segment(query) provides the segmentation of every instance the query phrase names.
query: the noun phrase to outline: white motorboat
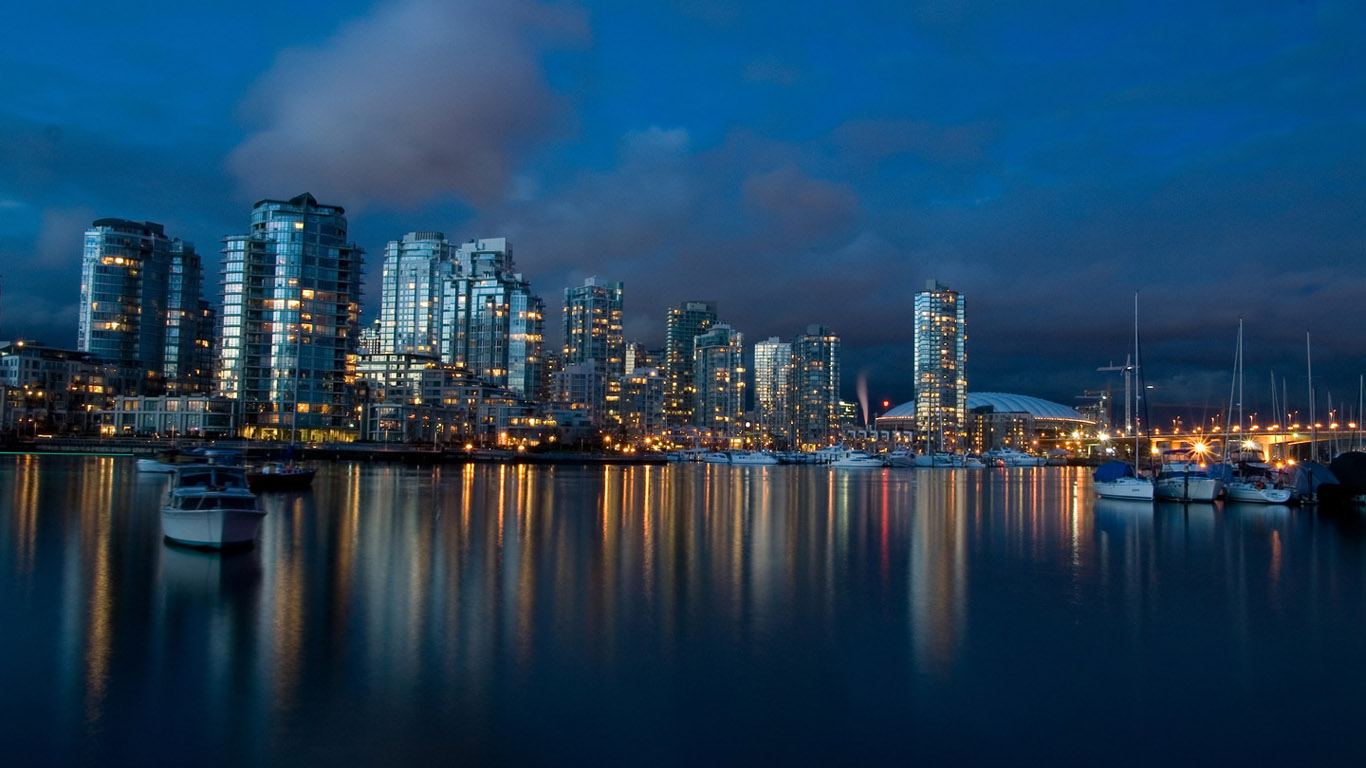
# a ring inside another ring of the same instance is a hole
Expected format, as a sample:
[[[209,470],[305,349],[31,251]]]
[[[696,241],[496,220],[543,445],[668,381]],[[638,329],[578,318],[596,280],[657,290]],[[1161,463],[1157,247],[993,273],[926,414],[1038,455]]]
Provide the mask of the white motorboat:
[[[769,453],[757,451],[734,451],[730,453],[730,464],[735,465],[764,466],[771,465],[776,465],[780,463],[779,459],[774,455]]]
[[[916,466],[916,462],[917,456],[912,450],[903,448],[891,451],[885,454],[884,459],[887,466],[896,467],[911,467]]]
[[[1045,465],[1045,459],[1040,456],[1036,456],[1011,448],[999,448],[983,453],[983,459],[990,463],[999,462],[998,466],[1011,467],[1033,467]]]
[[[916,456],[916,466],[928,466],[936,468],[966,468],[970,469],[983,468],[987,465],[976,456],[946,452],[937,452],[927,456]]]
[[[706,463],[710,463],[727,464],[731,463],[731,457],[729,452],[723,451],[705,453],[702,457],[702,461]]]
[[[1243,480],[1235,480],[1224,483],[1224,494],[1230,502],[1248,502],[1258,504],[1290,504],[1291,488],[1279,488],[1272,482],[1250,478],[1243,478]]]
[[[179,543],[197,547],[218,548],[248,545],[255,540],[265,512],[259,508],[256,497],[248,488],[245,468],[217,465],[187,465],[177,468],[165,505],[161,509],[162,530],[165,537]]]
[[[1093,475],[1093,488],[1097,495],[1103,498],[1145,501],[1152,501],[1154,497],[1154,482],[1149,478],[1136,476],[1131,465],[1124,462],[1107,462],[1096,469]]]
[[[842,469],[878,468],[886,466],[882,458],[860,450],[845,450],[830,461],[830,467]]]
[[[1154,494],[1156,499],[1183,501],[1211,502],[1219,498],[1223,491],[1223,481],[1209,475],[1204,465],[1197,461],[1189,450],[1175,449],[1164,453],[1162,466],[1155,481]]]

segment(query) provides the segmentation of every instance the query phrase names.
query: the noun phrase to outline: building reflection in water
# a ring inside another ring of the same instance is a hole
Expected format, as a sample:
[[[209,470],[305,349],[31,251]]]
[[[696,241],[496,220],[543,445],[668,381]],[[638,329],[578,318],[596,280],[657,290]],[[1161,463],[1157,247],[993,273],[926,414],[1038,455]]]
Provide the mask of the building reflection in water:
[[[166,480],[137,476],[126,459],[6,457],[0,468],[0,562],[20,627],[9,641],[39,654],[15,683],[61,714],[47,738],[96,741],[165,711],[185,730],[176,738],[235,760],[285,753],[358,761],[403,759],[413,724],[445,724],[470,738],[494,720],[510,735],[534,720],[502,719],[500,707],[528,706],[525,691],[557,691],[629,711],[691,686],[700,670],[744,680],[760,664],[775,671],[763,696],[803,690],[801,679],[825,674],[920,681],[915,687],[954,686],[968,664],[1007,664],[1020,648],[1043,654],[1027,637],[1002,642],[1023,621],[1060,632],[1087,622],[1099,641],[1140,654],[1162,639],[1173,604],[1213,610],[1239,664],[1256,665],[1261,633],[1290,619],[1312,628],[1360,595],[1366,579],[1360,521],[1322,519],[1284,508],[1147,505],[1093,500],[1084,470],[840,471],[812,467],[691,465],[598,468],[512,465],[336,465],[323,468],[311,493],[264,496],[269,513],[256,549],[236,554],[201,553],[163,543],[156,513]],[[1192,589],[1211,590],[1219,599],[1192,603]],[[1200,627],[1206,616],[1196,613],[1177,618]],[[612,693],[636,688],[636,700]]]

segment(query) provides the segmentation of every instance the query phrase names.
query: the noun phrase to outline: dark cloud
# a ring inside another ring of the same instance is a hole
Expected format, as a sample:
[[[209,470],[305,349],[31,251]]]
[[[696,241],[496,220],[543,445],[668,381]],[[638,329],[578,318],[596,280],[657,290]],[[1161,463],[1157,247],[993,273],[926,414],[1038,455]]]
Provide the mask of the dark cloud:
[[[483,203],[491,202],[508,189],[519,155],[568,119],[547,83],[540,56],[553,43],[581,39],[586,32],[580,17],[564,8],[525,1],[448,3],[440,0],[398,0],[380,5],[369,16],[346,25],[321,47],[286,50],[254,89],[245,106],[248,117],[260,126],[233,151],[227,162],[248,197],[263,195],[262,190],[303,189],[356,206],[381,204],[413,206],[442,196]]]
[[[746,205],[764,219],[769,227],[784,229],[805,238],[822,238],[844,230],[858,215],[858,199],[852,188],[847,184],[812,178],[793,165],[786,166],[750,176],[742,183],[742,196]]]

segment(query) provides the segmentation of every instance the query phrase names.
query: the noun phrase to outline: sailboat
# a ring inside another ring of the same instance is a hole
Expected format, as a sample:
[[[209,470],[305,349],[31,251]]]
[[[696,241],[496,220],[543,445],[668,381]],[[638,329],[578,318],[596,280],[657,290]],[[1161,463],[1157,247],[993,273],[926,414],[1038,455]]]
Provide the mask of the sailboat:
[[[1254,447],[1249,444],[1241,446],[1238,454],[1232,458],[1237,462],[1233,478],[1225,483],[1226,500],[1234,502],[1284,504],[1290,500],[1291,490],[1282,486],[1277,481],[1272,467],[1260,461],[1260,455],[1255,456],[1253,461],[1246,461],[1242,449]],[[1243,323],[1241,317],[1239,321],[1235,362],[1235,378],[1230,393],[1230,404],[1225,422],[1226,426],[1232,419],[1236,392],[1237,414],[1237,426],[1226,433],[1224,448],[1224,461],[1229,461],[1229,442],[1234,439],[1234,434],[1241,434],[1243,427]]]
[[[1095,491],[1101,498],[1134,500],[1151,502],[1154,497],[1154,482],[1150,479],[1139,475],[1137,465],[1139,455],[1140,431],[1135,423],[1131,423],[1134,439],[1133,464],[1115,461],[1102,464],[1093,474],[1093,486]],[[1137,371],[1139,363],[1138,308],[1138,295],[1135,291],[1134,300],[1134,370]],[[1129,405],[1127,387],[1126,388],[1126,407]],[[1135,387],[1134,400],[1139,396]]]

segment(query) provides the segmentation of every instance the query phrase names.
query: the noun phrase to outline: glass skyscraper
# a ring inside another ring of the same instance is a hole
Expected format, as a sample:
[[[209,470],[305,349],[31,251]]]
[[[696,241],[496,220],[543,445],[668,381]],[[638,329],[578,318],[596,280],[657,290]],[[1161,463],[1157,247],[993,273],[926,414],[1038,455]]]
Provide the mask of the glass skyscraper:
[[[793,418],[791,406],[792,397],[793,349],[791,342],[782,342],[777,336],[755,343],[754,357],[755,406],[759,423],[767,444],[780,449],[790,449],[793,444]]]
[[[667,425],[679,426],[693,423],[695,403],[694,346],[696,337],[708,331],[717,320],[717,306],[715,301],[687,301],[668,311],[664,367],[667,383],[664,405],[664,417]]]
[[[207,347],[212,335],[212,312],[201,296],[202,270],[200,259],[192,244],[166,235],[161,224],[109,218],[95,220],[85,232],[77,347],[111,364],[117,369],[116,388],[141,394],[158,394],[165,390],[202,393],[210,386],[212,358]]]
[[[287,200],[262,200],[253,207],[249,234],[225,237],[221,278],[223,298],[219,383],[220,393],[241,401],[247,437],[342,441],[354,434],[348,428],[353,418],[348,387],[352,356],[357,342],[363,251],[348,240],[344,208],[319,204],[309,193]]]
[[[442,301],[442,324],[441,343],[443,360],[466,367],[478,376],[529,399],[542,398],[544,303],[540,298],[531,294],[529,283],[513,267],[512,248],[505,238],[487,238],[463,243],[455,253],[456,267],[453,279],[447,281]]]
[[[917,430],[927,438],[926,450],[957,450],[965,434],[966,412],[965,302],[961,294],[931,279],[924,290],[916,293],[914,299],[914,368]]]
[[[826,446],[838,442],[840,418],[839,403],[841,340],[830,329],[820,325],[812,325],[793,340],[792,406],[796,446],[806,449]]]
[[[386,354],[405,353],[441,358],[443,295],[455,269],[454,248],[441,232],[413,232],[387,244],[383,264],[380,321],[380,351]]]
[[[596,380],[588,402],[580,403],[588,408],[593,423],[600,426],[620,422],[620,379],[625,373],[625,345],[622,328],[623,299],[624,293],[623,284],[619,282],[599,284],[595,278],[587,278],[582,286],[566,288],[564,294],[564,336],[563,357],[565,365],[591,364]]]
[[[710,430],[715,437],[728,438],[739,436],[744,409],[745,370],[743,366],[743,335],[725,323],[711,325],[709,330],[695,338],[693,359],[695,403],[693,422],[696,426]]]

